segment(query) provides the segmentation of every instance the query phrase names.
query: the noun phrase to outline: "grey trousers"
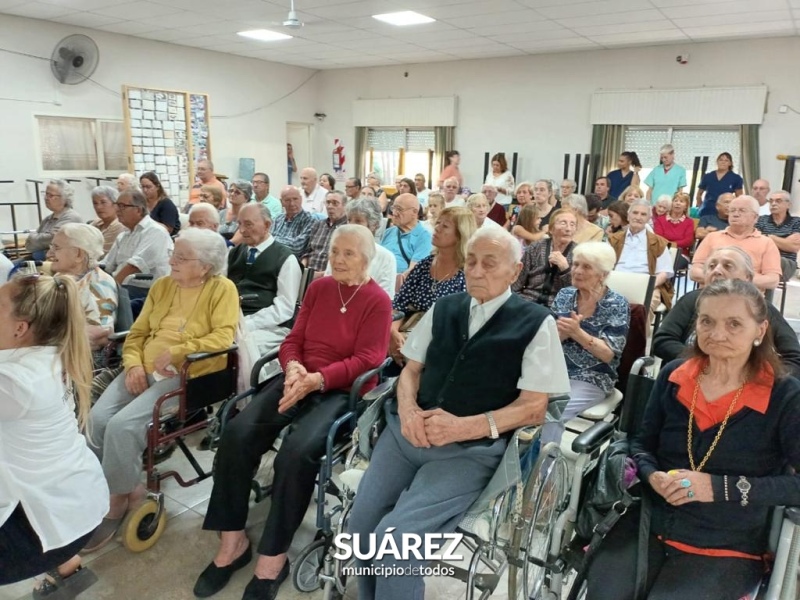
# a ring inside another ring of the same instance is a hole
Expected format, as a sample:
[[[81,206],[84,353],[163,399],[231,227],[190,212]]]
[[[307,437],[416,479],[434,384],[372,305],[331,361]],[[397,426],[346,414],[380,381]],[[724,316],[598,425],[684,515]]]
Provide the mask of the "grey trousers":
[[[393,537],[397,547],[402,548],[402,534],[449,533],[454,531],[463,515],[484,489],[500,463],[506,447],[506,439],[480,441],[463,444],[455,443],[440,447],[416,448],[403,437],[394,401],[387,404],[387,426],[377,442],[370,464],[359,486],[349,523],[350,534],[360,534],[362,552],[367,550],[369,533],[377,534],[376,548],[380,548],[384,535]],[[423,600],[425,588],[423,576],[405,575],[388,577],[359,576],[359,600]],[[356,561],[356,567],[423,567],[427,563],[413,557],[408,561],[398,561],[390,554],[380,560]]]
[[[123,372],[112,381],[91,410],[89,424],[90,446],[100,460],[111,494],[128,494],[141,482],[141,457],[146,445],[146,436],[147,426],[152,420],[152,412],[156,401],[161,395],[179,388],[181,378],[175,377],[156,382],[151,374],[147,376],[149,387],[145,392],[138,396],[129,393],[125,386],[125,373]]]
[[[570,379],[570,398],[563,411],[559,421],[547,422],[542,426],[541,437],[541,448],[551,442],[560,443],[566,424],[581,413],[604,400],[606,395],[601,389],[591,384],[578,380]]]
[[[783,278],[787,281],[791,280],[794,276],[797,269],[797,263],[794,261],[785,257],[781,256],[781,266],[783,274]]]

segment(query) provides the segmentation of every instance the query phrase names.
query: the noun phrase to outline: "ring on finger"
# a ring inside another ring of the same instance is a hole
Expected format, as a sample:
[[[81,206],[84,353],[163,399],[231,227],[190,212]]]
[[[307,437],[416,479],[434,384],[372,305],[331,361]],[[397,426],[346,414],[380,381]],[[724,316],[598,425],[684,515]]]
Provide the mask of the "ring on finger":
[[[680,480],[680,484],[682,488],[687,488],[691,487],[692,483],[689,479],[684,478]]]
[[[692,490],[689,490],[687,493],[687,497],[691,499],[692,498],[696,495],[695,494]]]

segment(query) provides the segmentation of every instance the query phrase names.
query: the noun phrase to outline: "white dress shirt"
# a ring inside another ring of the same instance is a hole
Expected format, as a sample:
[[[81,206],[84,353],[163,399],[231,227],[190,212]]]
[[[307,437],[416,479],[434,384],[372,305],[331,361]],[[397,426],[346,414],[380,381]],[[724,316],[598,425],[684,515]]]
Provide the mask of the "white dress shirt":
[[[760,206],[758,214],[760,216],[770,215],[770,204],[771,203],[767,202],[765,204]]]
[[[304,210],[311,213],[322,214],[326,212],[325,200],[329,190],[327,190],[318,184],[310,194],[307,194],[302,188],[300,189],[302,200],[303,211]]]
[[[523,352],[521,376],[516,386],[521,390],[557,395],[569,393],[570,388],[569,379],[561,343],[553,316],[547,316],[536,334]],[[432,339],[433,314],[436,307],[435,302],[411,332],[403,345],[402,353],[407,358],[424,364],[428,348]],[[479,305],[475,298],[471,299],[468,332],[470,338],[476,334],[511,296],[510,288],[498,297]]]
[[[130,231],[125,231],[118,236],[105,259],[105,271],[115,276],[127,263],[136,268],[143,274],[151,274],[157,279],[170,273],[169,258],[170,252],[173,248],[173,242],[169,234],[163,226],[153,220],[147,215]]]
[[[369,271],[369,275],[393,300],[396,290],[396,278],[397,274],[396,259],[393,253],[376,242],[376,253],[370,264]],[[332,271],[331,266],[329,261],[324,275],[331,275]]]
[[[647,233],[645,229],[635,234],[628,229],[626,233],[623,248],[615,270],[622,272],[641,273],[651,274],[649,270]],[[674,274],[673,263],[669,248],[665,248],[662,254],[657,258],[655,271],[652,275],[664,272],[669,278]]]
[[[290,330],[280,325],[293,317],[298,296],[301,278],[301,269],[297,259],[293,254],[285,260],[279,272],[277,283],[277,292],[271,306],[263,308],[252,314],[244,317],[248,333],[252,335],[261,355],[265,354],[280,345]],[[256,251],[255,259],[275,242],[275,237],[269,236],[265,241],[255,247]],[[248,252],[252,247],[248,246]]]
[[[98,526],[109,509],[109,490],[99,461],[87,445],[86,438],[80,433],[72,404],[62,380],[62,368],[57,349],[51,345],[18,349],[0,350],[0,527],[6,522],[19,503],[22,507],[45,552],[65,546],[90,532]]]

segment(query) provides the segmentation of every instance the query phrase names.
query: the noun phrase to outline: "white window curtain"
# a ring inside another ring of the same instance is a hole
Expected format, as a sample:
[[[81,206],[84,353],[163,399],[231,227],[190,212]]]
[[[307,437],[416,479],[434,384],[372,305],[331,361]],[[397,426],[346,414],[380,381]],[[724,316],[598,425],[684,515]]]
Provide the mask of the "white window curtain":
[[[125,171],[128,169],[127,156],[126,135],[123,122],[119,121],[103,121],[100,123],[103,149],[104,170],[109,171]]]
[[[37,117],[39,126],[40,142],[43,171],[97,171],[99,167],[94,120],[84,119]]]

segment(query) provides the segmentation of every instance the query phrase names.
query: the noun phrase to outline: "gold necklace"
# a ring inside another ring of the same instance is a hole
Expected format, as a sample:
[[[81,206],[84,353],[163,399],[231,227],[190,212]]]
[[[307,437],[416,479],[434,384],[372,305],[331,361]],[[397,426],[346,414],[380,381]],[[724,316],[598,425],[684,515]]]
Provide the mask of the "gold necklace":
[[[454,276],[458,269],[455,270],[448,273],[442,278],[437,278],[436,275],[435,270],[438,266],[438,263],[434,266],[435,260],[431,264],[430,277],[431,275],[431,285],[430,289],[432,294],[437,295],[439,287],[444,283],[449,280]]]
[[[692,449],[693,429],[693,425],[694,415],[699,387],[703,378],[707,373],[707,367],[697,379],[694,390],[688,423],[687,450],[690,466],[692,471],[700,472],[704,467],[717,445],[727,424],[735,406],[741,395],[747,380],[745,380],[738,389],[728,409],[720,427],[708,451],[698,466],[695,465]]]
[[[342,295],[341,288],[341,283],[337,283],[337,287],[342,305],[339,311],[343,314],[347,312],[347,304],[349,304],[364,284],[366,282],[362,281],[362,283],[358,285],[357,289],[353,293],[349,299],[345,302]]]

